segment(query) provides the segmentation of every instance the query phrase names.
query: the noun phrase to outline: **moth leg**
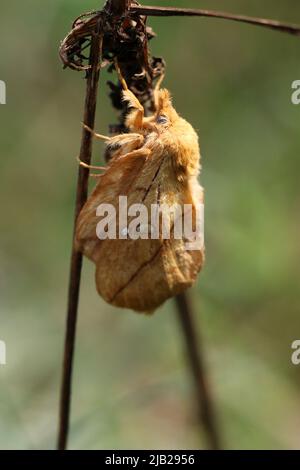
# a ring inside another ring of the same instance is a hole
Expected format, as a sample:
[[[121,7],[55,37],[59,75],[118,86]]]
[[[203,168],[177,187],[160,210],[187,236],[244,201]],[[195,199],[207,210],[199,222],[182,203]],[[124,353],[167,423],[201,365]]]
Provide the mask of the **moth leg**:
[[[125,124],[127,128],[134,129],[141,129],[143,126],[144,112],[144,108],[138,99],[131,90],[129,90],[128,86],[122,74],[117,60],[115,60],[115,66],[118,76],[120,82],[123,88],[123,101],[127,102],[129,107],[131,110],[127,116]]]
[[[126,118],[125,125],[130,129],[134,130],[138,130],[143,128],[144,114],[144,109],[136,96],[129,90],[125,90],[123,93],[123,100],[129,104],[130,111]]]
[[[90,173],[89,176],[89,177],[94,178],[95,178],[95,179],[100,177],[102,175],[94,173]]]
[[[142,134],[134,133],[123,134],[117,135],[111,138],[107,145],[105,152],[105,161],[109,161],[113,158],[123,155],[138,149],[142,147],[144,143],[144,137]]]
[[[118,159],[119,160],[124,159],[128,160],[133,159],[139,157],[147,157],[151,154],[151,150],[148,148],[142,147],[144,148],[137,149],[125,154],[120,156]]]
[[[129,89],[125,79],[124,78],[121,71],[118,63],[117,58],[115,58],[114,63],[117,74],[120,82],[122,86],[123,90],[128,91]]]
[[[79,161],[79,165],[83,167],[88,169],[99,170],[106,170],[106,167],[105,167],[90,165],[84,162],[77,156],[77,158],[76,156],[78,163]]]
[[[112,137],[105,136],[101,134],[96,133],[96,132],[84,123],[82,123],[83,128],[90,132],[94,138],[101,140],[109,141],[111,138]]]

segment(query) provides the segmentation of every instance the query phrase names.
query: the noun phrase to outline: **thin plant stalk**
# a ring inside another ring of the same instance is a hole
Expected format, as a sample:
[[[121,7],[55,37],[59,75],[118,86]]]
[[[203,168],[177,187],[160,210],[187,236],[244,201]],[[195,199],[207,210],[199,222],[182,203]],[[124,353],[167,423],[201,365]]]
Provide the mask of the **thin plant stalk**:
[[[59,429],[57,446],[58,450],[65,450],[67,446],[70,418],[72,374],[75,345],[78,307],[82,264],[82,254],[76,251],[74,244],[74,237],[77,218],[83,206],[87,199],[88,191],[89,170],[79,165],[74,221],[74,226],[71,261],[68,296],[66,331],[61,393],[60,400],[59,423]],[[90,58],[89,60],[90,68],[87,72],[86,93],[83,121],[91,128],[94,129],[98,87],[100,75],[101,49],[102,47],[101,24],[101,20],[99,20],[99,25],[91,40]],[[80,153],[80,160],[89,165],[91,161],[92,149],[92,134],[83,128]]]
[[[190,297],[186,292],[176,297],[176,302],[178,313],[178,317],[180,325],[184,338],[187,356],[187,360],[192,374],[194,385],[194,397],[196,404],[196,416],[203,431],[208,449],[217,450],[221,450],[221,439],[219,425],[217,418],[213,395],[209,383],[207,371],[207,367],[205,363],[204,354],[204,348],[201,339],[200,333],[195,324],[195,312]]]
[[[232,21],[245,23],[275,30],[295,35],[300,36],[300,26],[275,20],[228,13],[228,12],[199,9],[180,8],[170,7],[144,6],[131,6],[130,11],[133,13],[137,13],[142,15],[166,17],[177,16],[203,17],[228,20]]]

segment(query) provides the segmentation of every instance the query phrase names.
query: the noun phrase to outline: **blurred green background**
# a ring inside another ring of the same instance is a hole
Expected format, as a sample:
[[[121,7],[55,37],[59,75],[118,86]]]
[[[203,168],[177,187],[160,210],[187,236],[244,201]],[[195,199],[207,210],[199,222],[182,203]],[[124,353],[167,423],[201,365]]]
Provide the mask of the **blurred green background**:
[[[300,152],[299,126],[300,108],[291,104],[291,83],[300,78],[300,39],[254,27],[211,19],[182,18],[156,19],[149,20],[159,37],[152,41],[152,53],[165,57],[168,65],[165,85],[173,92],[175,107],[199,130],[203,159],[202,183],[206,191],[206,230],[207,264],[191,294],[196,310],[225,447],[232,449],[300,449],[300,369],[291,364],[291,342],[300,337],[299,288],[300,267],[299,258],[300,201],[299,192]],[[75,159],[79,148],[85,83],[82,74],[62,69],[58,56],[59,43],[70,29],[72,20],[82,12],[101,7],[95,0],[3,0],[1,4],[0,33],[2,47],[0,57],[0,79],[7,83],[7,106],[0,106],[1,223],[0,266],[1,299],[0,338],[7,343],[7,365],[0,368],[0,449],[52,449],[55,444],[59,386],[63,345],[67,288],[77,166]],[[94,266],[85,261],[83,275],[75,366],[70,447],[83,449],[112,448],[204,448],[193,407],[193,390],[184,354],[184,346],[172,300],[150,318],[110,307],[98,297],[94,284]],[[149,1],[150,4],[212,8],[300,23],[299,0]],[[106,94],[107,75],[103,72],[96,127],[103,134],[115,117]],[[101,162],[102,146],[98,142],[94,148],[94,162]]]

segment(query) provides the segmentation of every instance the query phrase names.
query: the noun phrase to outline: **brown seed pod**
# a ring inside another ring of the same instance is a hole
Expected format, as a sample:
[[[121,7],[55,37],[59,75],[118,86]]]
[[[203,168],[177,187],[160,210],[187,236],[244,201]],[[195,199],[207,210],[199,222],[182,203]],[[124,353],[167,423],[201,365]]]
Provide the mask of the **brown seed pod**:
[[[144,117],[144,109],[133,93],[125,85],[124,98],[130,108],[125,123],[130,132],[107,139],[107,153],[112,157],[103,175],[99,175],[99,181],[79,215],[76,231],[76,247],[96,264],[96,284],[99,294],[109,303],[119,307],[130,308],[139,312],[151,312],[161,305],[165,300],[182,292],[193,285],[204,261],[204,249],[202,245],[194,249],[187,249],[188,238],[185,233],[180,238],[176,234],[175,227],[182,224],[185,211],[169,212],[166,217],[160,213],[155,220],[160,220],[153,237],[153,219],[147,219],[148,223],[143,224],[132,210],[136,204],[143,205],[148,214],[153,214],[153,209],[175,207],[182,209],[188,204],[193,228],[197,226],[197,208],[203,201],[203,190],[197,180],[200,169],[200,155],[197,134],[189,123],[178,115],[172,104],[169,92],[163,89],[155,91],[156,112],[150,117]],[[131,210],[124,226],[121,202],[125,200],[127,196],[127,206]],[[104,228],[111,222],[115,223],[114,237],[108,236]],[[139,237],[130,237],[130,229],[133,225],[140,233]],[[105,209],[109,204],[114,210],[106,215],[98,207]],[[167,218],[169,225],[169,237],[165,236],[164,227]]]

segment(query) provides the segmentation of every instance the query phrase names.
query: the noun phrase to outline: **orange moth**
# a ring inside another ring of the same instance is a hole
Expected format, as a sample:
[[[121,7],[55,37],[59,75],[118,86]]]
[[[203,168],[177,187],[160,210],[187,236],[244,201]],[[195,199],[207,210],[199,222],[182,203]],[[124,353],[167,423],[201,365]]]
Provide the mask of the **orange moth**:
[[[103,299],[114,306],[132,309],[136,311],[148,313],[152,312],[166,300],[182,292],[193,285],[204,261],[204,248],[202,243],[200,247],[188,249],[187,244],[189,239],[184,232],[182,236],[177,236],[173,227],[184,226],[185,207],[189,208],[189,217],[194,229],[197,225],[197,207],[203,203],[203,190],[198,181],[200,169],[200,155],[198,137],[192,126],[177,113],[172,104],[169,91],[155,87],[155,111],[151,117],[144,117],[144,110],[138,99],[128,88],[124,80],[120,77],[124,88],[123,98],[128,104],[128,113],[125,124],[129,132],[112,137],[106,137],[93,132],[94,136],[105,140],[110,160],[79,216],[77,223],[75,240],[76,248],[96,264],[96,284],[98,292]],[[137,222],[132,213],[128,212],[126,222],[121,212],[120,201],[126,201],[127,208],[134,208],[141,205],[150,213],[154,206],[158,216],[154,219],[159,222],[153,237],[153,218],[146,225]],[[115,223],[114,237],[99,236],[99,220],[102,227],[112,221]],[[130,223],[140,230],[141,237],[130,237]],[[163,220],[163,212],[159,207],[183,209],[176,212],[171,210]],[[164,235],[164,226],[166,219],[169,223],[168,237]],[[112,207],[114,211],[105,213],[98,207]]]

